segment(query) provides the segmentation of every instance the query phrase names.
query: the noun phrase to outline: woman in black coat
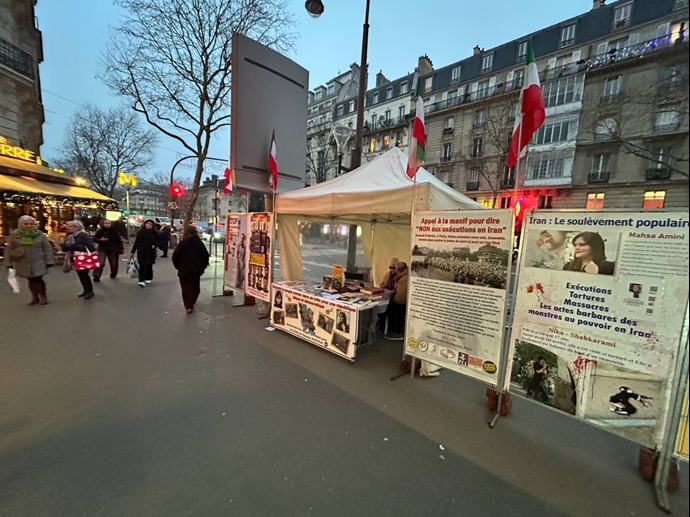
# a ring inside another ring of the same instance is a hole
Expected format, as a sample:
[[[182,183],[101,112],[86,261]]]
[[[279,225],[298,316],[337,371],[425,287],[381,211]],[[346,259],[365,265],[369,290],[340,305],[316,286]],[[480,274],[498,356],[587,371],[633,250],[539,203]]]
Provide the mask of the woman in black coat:
[[[175,247],[172,257],[172,263],[177,270],[182,293],[183,303],[188,314],[191,314],[200,293],[200,279],[209,264],[209,254],[204,244],[199,237],[197,231],[196,227],[190,225],[185,228],[182,239],[179,244]]]
[[[80,221],[74,220],[66,223],[66,239],[62,246],[62,250],[66,253],[66,259],[68,265],[65,269],[66,272],[70,270],[73,259],[74,252],[94,252],[96,247],[91,236],[86,233],[83,225]],[[83,289],[82,293],[77,296],[88,300],[94,297],[93,286],[90,275],[90,269],[76,270],[76,271]]]
[[[146,220],[143,226],[137,233],[134,244],[131,251],[131,259],[133,259],[136,252],[139,266],[139,286],[144,287],[152,282],[153,274],[153,264],[155,263],[157,242],[158,242],[158,234],[154,228],[154,220]]]

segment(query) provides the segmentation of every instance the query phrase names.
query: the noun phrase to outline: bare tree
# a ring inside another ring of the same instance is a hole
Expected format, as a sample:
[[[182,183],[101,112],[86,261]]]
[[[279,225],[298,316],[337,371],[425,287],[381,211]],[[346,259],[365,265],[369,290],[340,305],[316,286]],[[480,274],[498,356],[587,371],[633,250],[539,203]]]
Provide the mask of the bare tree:
[[[473,135],[465,156],[461,156],[465,161],[466,169],[477,171],[480,178],[485,181],[492,193],[492,208],[495,208],[499,192],[504,188],[509,177],[506,168],[506,163],[510,148],[510,144],[517,106],[515,102],[508,101],[499,104],[489,105],[476,109],[473,124]],[[511,179],[515,181],[514,174]]]
[[[307,164],[309,175],[315,178],[316,183],[320,183],[328,180],[328,172],[337,168],[339,164],[337,146],[335,140],[331,132],[332,124],[326,122],[311,128],[309,137],[307,141]]]
[[[119,172],[123,171],[128,174],[139,173],[152,162],[158,134],[153,130],[142,127],[138,115],[124,106],[115,107],[105,111],[93,105],[87,105],[73,114],[65,133],[62,155],[58,160],[62,168],[84,177],[95,190],[107,196],[112,197],[117,184]]]
[[[104,81],[113,91],[127,98],[134,110],[144,115],[148,123],[165,135],[177,141],[197,159],[189,203],[185,211],[185,221],[191,220],[212,135],[215,131],[229,125],[231,51],[232,35],[239,32],[279,51],[288,51],[296,39],[292,32],[296,22],[287,10],[288,0],[114,0],[125,13],[120,25],[115,29],[104,58]]]

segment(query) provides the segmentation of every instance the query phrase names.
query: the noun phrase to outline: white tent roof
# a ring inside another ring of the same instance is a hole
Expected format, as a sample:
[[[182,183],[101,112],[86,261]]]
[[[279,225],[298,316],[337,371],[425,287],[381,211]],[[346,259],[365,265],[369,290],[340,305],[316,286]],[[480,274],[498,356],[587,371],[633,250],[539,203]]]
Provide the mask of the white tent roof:
[[[293,214],[330,217],[338,216],[338,219],[359,219],[400,221],[405,220],[409,225],[409,217],[412,207],[412,193],[415,182],[406,175],[407,155],[396,147],[381,156],[351,172],[328,181],[306,188],[277,195],[275,209],[278,214]],[[417,173],[415,195],[415,210],[441,210],[480,209],[485,207],[449,187],[422,168]]]

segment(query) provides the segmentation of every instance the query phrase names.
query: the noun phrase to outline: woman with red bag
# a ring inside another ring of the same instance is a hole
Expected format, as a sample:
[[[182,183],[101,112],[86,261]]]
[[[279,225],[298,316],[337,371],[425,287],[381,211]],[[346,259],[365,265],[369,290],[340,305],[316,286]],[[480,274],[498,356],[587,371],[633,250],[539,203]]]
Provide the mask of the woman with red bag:
[[[89,256],[86,254],[93,254],[96,249],[92,237],[85,232],[83,224],[79,221],[74,220],[66,223],[66,232],[67,236],[62,246],[62,250],[66,253],[65,260],[65,273],[74,268],[76,271],[84,291],[79,296],[87,300],[94,297],[93,286],[90,275],[91,269],[97,269],[99,265],[96,255]],[[82,254],[78,260],[75,254]]]

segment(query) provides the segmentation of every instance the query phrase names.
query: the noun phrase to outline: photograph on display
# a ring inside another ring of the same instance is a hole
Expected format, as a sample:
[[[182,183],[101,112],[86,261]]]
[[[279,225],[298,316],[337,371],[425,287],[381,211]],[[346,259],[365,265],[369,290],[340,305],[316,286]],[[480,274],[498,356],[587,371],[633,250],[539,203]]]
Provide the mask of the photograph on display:
[[[273,305],[274,307],[279,309],[283,308],[283,295],[282,291],[278,290],[274,293],[274,301]]]
[[[247,250],[246,263],[247,270],[246,279],[246,293],[262,301],[270,302],[269,293],[272,280],[272,215],[268,213],[249,213],[249,225],[246,246]]]
[[[455,246],[453,242],[446,245],[436,245],[432,248],[427,246],[421,247],[417,245],[412,249],[411,275],[416,277],[498,289],[505,289],[508,272],[510,254],[506,249],[498,247],[492,244],[480,244]]]
[[[347,354],[350,343],[350,340],[337,332],[334,332],[332,337],[331,344],[339,350],[344,354]]]
[[[648,446],[660,444],[664,414],[668,407],[668,380],[674,370],[688,296],[689,222],[687,213],[614,212],[608,213],[539,211],[526,214],[523,226],[526,235],[514,301],[514,316],[511,340],[510,390],[574,415],[584,420]]]
[[[274,310],[272,314],[272,318],[274,326],[275,325],[284,325],[285,323],[285,315],[283,311],[279,311]]]
[[[228,214],[226,221],[226,248],[225,265],[224,282],[227,287],[241,290],[245,289],[247,240],[247,214]]]
[[[350,316],[347,312],[343,311],[338,311],[336,318],[336,330],[337,330],[343,333],[350,334]]]
[[[330,334],[333,332],[334,326],[334,319],[320,312],[317,322],[318,327],[324,330]]]
[[[580,356],[554,352],[525,341],[518,341],[515,347],[510,378],[511,391],[582,419],[639,443],[653,445],[657,421],[661,417],[660,408],[663,399],[664,379],[643,374],[606,363],[586,360]]]
[[[296,303],[286,303],[285,305],[285,309],[286,317],[288,318],[299,319],[298,306]]]
[[[606,275],[613,275],[620,241],[620,232],[612,232],[608,231],[596,232],[585,231],[581,232],[554,230],[530,230],[525,241],[525,256],[524,263],[526,267],[530,267]]]
[[[303,331],[308,333],[314,335],[315,331],[314,316],[314,311],[306,304],[302,302],[299,307],[301,325]]]

